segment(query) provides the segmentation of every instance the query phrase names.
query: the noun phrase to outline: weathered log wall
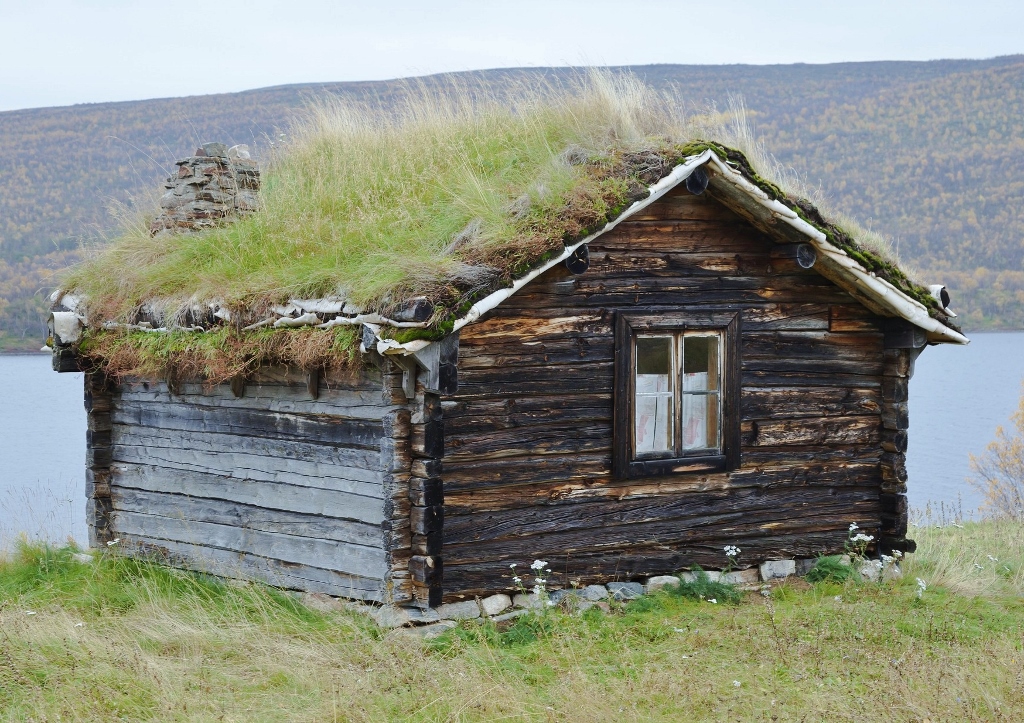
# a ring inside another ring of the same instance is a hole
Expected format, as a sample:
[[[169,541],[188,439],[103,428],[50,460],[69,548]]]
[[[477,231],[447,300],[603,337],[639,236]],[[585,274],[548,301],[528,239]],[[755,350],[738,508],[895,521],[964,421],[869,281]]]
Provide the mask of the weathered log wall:
[[[720,568],[726,561],[722,546],[735,543],[742,549],[741,564],[842,550],[851,521],[877,537],[881,528],[882,447],[901,426],[882,425],[883,418],[905,414],[905,407],[882,402],[902,378],[885,376],[882,321],[813,270],[804,270],[791,255],[774,253],[775,243],[712,199],[679,190],[590,244],[590,270],[576,277],[560,266],[546,273],[461,334],[458,393],[443,403],[444,437],[443,585],[446,600],[509,586],[509,564],[546,558],[562,585],[670,572],[694,564]],[[728,473],[617,480],[611,474],[613,410],[613,320],[615,311],[706,313],[710,308],[741,313],[741,463]],[[901,523],[887,511],[885,534],[898,535]]]
[[[176,563],[222,575],[261,579],[276,585],[370,600],[409,600],[411,586],[395,570],[406,570],[409,545],[407,488],[409,417],[396,375],[372,369],[309,375],[293,370],[268,368],[245,384],[225,384],[209,389],[197,384],[183,384],[172,393],[163,382],[127,383],[109,393],[109,529],[127,549],[163,554]],[[93,384],[93,417],[100,420]]]

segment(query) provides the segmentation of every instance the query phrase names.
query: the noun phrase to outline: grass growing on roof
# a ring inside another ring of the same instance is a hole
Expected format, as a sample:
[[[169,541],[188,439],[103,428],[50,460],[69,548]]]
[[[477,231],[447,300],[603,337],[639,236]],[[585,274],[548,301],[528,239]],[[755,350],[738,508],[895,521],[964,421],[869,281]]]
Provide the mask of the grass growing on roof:
[[[686,115],[678,98],[659,95],[631,75],[591,72],[561,86],[499,88],[489,92],[411,87],[387,109],[327,100],[311,108],[264,170],[259,211],[218,228],[195,233],[152,237],[141,218],[126,226],[122,237],[67,276],[63,287],[87,297],[90,325],[97,330],[104,321],[131,322],[144,303],[173,319],[194,303],[215,301],[231,310],[238,327],[265,318],[271,305],[295,298],[341,295],[366,309],[385,312],[412,296],[428,296],[436,310],[430,329],[383,330],[402,341],[439,338],[474,301],[521,276],[612,219],[686,157],[711,148],[771,196],[787,204],[865,266],[936,311],[932,297],[899,269],[882,239],[843,220],[842,227],[829,223],[812,204],[798,200],[809,191],[794,172],[778,164],[753,137],[740,107],[723,114]],[[97,332],[92,342],[93,358],[106,366],[110,351],[137,349],[134,368],[124,353],[113,367],[118,374],[147,373],[182,356],[179,339],[167,335],[151,341],[99,340]],[[255,357],[239,344],[222,343],[229,333],[215,340],[193,343],[187,360],[214,371],[248,366]],[[355,336],[335,364],[359,346]]]
[[[327,100],[310,110],[266,169],[259,212],[223,227],[193,234],[151,238],[143,223],[129,229],[109,250],[72,273],[64,286],[85,293],[105,318],[123,317],[145,299],[222,299],[240,306],[342,292],[355,302],[372,306],[387,298],[456,281],[470,286],[494,274],[527,266],[575,228],[560,228],[558,218],[569,204],[587,204],[595,222],[625,190],[583,160],[592,155],[614,163],[615,152],[663,145],[679,132],[656,94],[632,78],[593,74],[567,88],[517,89],[501,95],[471,95],[454,87],[438,97],[412,87],[392,112]],[[563,153],[569,147],[579,148],[583,159],[565,160]],[[463,231],[463,247],[444,252]]]

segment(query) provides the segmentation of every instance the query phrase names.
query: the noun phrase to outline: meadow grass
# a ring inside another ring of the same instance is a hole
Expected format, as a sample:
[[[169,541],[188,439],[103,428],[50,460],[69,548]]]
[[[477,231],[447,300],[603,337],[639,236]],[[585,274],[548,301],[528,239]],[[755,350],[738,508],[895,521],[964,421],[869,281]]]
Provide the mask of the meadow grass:
[[[0,719],[13,721],[172,720],[280,721],[483,720],[797,720],[862,721],[1019,720],[1024,709],[1024,537],[1019,523],[1002,521],[914,529],[920,551],[906,560],[903,580],[884,583],[809,584],[795,578],[773,587],[766,598],[752,590],[737,604],[713,604],[663,592],[602,612],[593,608],[579,617],[556,611],[503,624],[468,622],[432,641],[381,630],[356,612],[321,613],[303,607],[293,595],[255,585],[236,585],[110,554],[92,564],[75,563],[71,551],[26,543],[0,565]],[[928,585],[919,598],[918,576]]]

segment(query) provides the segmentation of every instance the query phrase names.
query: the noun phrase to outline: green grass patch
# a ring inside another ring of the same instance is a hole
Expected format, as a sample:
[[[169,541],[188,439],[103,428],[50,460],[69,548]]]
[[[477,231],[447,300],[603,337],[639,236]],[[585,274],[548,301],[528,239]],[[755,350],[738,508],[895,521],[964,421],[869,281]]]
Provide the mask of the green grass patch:
[[[1018,568],[1024,556],[1024,534],[1018,522],[985,522],[912,531],[920,550],[905,561],[903,579],[879,584],[829,578],[813,584],[798,579],[773,586],[769,595],[745,591],[737,604],[722,604],[726,594],[698,577],[685,595],[673,590],[573,616],[557,609],[500,623],[468,621],[431,642],[377,628],[364,616],[350,612],[324,614],[304,608],[294,595],[255,585],[238,585],[110,553],[87,565],[74,561],[74,550],[25,543],[0,564],[0,720],[224,720],[228,721],[529,720],[591,719],[636,720],[1012,720],[1024,706],[1024,589],[1019,578],[1001,576],[997,564]],[[927,580],[927,589],[918,597],[917,576]]]

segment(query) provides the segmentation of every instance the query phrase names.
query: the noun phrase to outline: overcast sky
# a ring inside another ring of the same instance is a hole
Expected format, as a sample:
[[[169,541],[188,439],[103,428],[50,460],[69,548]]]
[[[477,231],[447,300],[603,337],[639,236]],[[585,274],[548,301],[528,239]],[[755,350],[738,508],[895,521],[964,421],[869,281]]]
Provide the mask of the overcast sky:
[[[225,92],[290,83],[376,79],[483,68],[549,65],[683,63],[825,63],[849,61],[990,57],[1024,52],[1024,2],[991,0],[912,2],[898,0],[682,1],[528,0],[427,3],[399,0],[350,2],[250,0],[140,0],[136,1],[0,0],[0,110]]]

